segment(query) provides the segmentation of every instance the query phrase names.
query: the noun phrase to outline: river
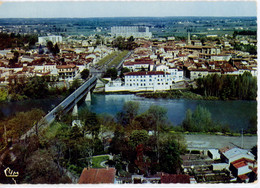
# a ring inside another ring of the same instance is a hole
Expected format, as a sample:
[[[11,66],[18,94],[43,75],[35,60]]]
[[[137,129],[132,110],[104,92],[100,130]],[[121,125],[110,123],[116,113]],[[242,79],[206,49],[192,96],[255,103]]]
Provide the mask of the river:
[[[199,100],[177,99],[150,99],[137,96],[133,94],[92,94],[92,101],[87,103],[83,103],[80,108],[88,107],[92,111],[98,114],[102,113],[106,113],[114,115],[121,110],[125,102],[130,101],[138,101],[140,104],[140,113],[146,110],[152,105],[158,105],[163,107],[167,109],[168,118],[173,125],[179,125],[184,120],[186,113],[187,109],[194,110],[198,104],[207,108],[211,113],[213,120],[219,122],[223,124],[228,124],[232,130],[241,130],[242,128],[246,129],[249,125],[249,121],[257,112],[257,101],[219,101]]]
[[[241,130],[242,128],[246,129],[248,127],[250,118],[257,114],[257,101],[215,101],[199,100],[177,99],[150,99],[137,96],[133,94],[92,94],[92,102],[82,103],[78,108],[83,108],[87,106],[90,110],[98,114],[107,113],[113,115],[122,110],[124,103],[128,101],[138,101],[140,104],[140,113],[146,110],[152,105],[158,105],[163,107],[167,109],[167,113],[169,121],[174,125],[179,125],[184,120],[187,109],[194,110],[198,104],[207,108],[211,112],[213,120],[219,122],[223,124],[228,124],[232,130]],[[29,110],[33,108],[40,108],[47,112],[50,110],[62,100],[60,99],[43,99],[39,100],[30,100],[21,102],[17,102],[5,103],[0,104],[0,110],[6,117],[19,111],[25,111]]]

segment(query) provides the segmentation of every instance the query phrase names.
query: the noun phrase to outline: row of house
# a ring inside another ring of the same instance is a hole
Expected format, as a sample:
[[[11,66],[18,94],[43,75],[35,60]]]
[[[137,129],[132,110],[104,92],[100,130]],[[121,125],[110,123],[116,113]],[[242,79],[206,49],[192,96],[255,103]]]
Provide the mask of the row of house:
[[[194,177],[188,175],[180,174],[175,174],[159,173],[152,176],[144,177],[144,175],[132,175],[129,177],[122,177],[116,176],[116,169],[114,168],[109,167],[105,168],[84,168],[79,179],[78,183],[81,184],[99,184],[103,183],[108,184],[156,184],[160,183],[165,184],[174,183],[191,184],[195,184],[196,182],[194,178]]]

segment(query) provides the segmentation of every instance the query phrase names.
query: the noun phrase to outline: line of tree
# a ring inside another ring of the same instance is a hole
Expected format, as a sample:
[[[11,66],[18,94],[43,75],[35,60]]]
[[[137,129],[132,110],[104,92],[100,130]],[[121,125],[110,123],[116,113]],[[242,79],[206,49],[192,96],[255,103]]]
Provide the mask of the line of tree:
[[[53,86],[53,84],[51,81],[49,76],[44,76],[40,77],[38,76],[35,76],[31,77],[15,77],[9,80],[8,87],[8,95],[6,99],[13,101],[19,101],[27,99],[38,99],[45,98],[50,96],[59,95],[67,95],[73,91],[81,85],[81,83],[77,79],[73,81],[73,82],[69,89],[65,87],[61,87]]]
[[[132,50],[136,48],[137,47],[138,47],[137,43],[134,42],[134,37],[132,36],[127,39],[124,38],[120,36],[118,37],[112,42],[112,46],[118,48],[120,50]]]
[[[257,94],[257,78],[252,76],[250,72],[244,72],[243,74],[238,76],[224,75],[220,75],[216,74],[212,75],[207,75],[206,77],[200,78],[196,80],[197,87],[194,91],[204,96],[212,96],[217,97],[223,100],[229,99],[250,100],[256,100]]]
[[[257,35],[257,31],[247,30],[244,30],[240,31],[234,31],[233,35],[235,36],[240,35]]]
[[[197,132],[220,132],[225,133],[230,132],[230,129],[228,125],[223,125],[219,123],[213,121],[211,117],[211,113],[205,108],[199,105],[198,105],[194,111],[193,113],[189,108],[186,112],[186,116],[181,125],[181,127],[182,131]]]
[[[1,40],[0,46],[0,50],[2,50],[8,48],[12,48],[21,47],[27,50],[33,47],[38,40],[38,36],[36,35],[23,35],[11,33],[12,34],[0,33],[0,42]]]

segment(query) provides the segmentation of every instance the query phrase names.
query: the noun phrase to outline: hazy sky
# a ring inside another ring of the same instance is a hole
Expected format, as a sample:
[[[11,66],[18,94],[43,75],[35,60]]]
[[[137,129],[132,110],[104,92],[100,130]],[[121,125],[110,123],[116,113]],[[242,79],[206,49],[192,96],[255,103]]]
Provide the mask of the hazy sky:
[[[0,18],[44,18],[67,17],[77,17],[81,18],[92,17],[131,17],[146,16],[150,17],[152,16],[156,17],[161,16],[161,17],[168,16],[257,16],[256,1],[210,1],[197,2],[171,1],[133,2],[112,1],[108,2],[87,2],[77,1],[49,2],[45,1],[37,2],[8,2],[8,0],[2,1],[0,0]]]

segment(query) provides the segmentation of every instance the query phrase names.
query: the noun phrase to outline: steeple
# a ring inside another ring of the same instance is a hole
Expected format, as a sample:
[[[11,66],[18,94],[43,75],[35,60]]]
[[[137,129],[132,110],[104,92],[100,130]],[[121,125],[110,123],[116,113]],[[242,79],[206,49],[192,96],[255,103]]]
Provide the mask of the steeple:
[[[188,33],[188,45],[191,45],[190,34],[189,30]]]

